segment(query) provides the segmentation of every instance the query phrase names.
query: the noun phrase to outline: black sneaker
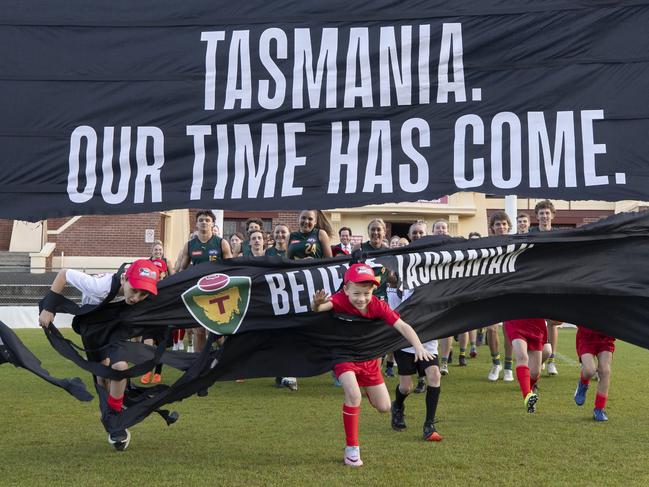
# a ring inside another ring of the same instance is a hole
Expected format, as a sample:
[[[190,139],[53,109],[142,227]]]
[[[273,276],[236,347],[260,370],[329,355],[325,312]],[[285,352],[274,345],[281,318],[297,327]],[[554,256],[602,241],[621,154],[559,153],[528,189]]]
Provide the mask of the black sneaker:
[[[116,451],[122,451],[126,450],[130,443],[131,435],[128,429],[122,429],[109,434],[108,439],[109,444],[113,445]]]
[[[122,429],[118,429],[119,427],[115,426],[119,417],[119,413],[111,409],[109,409],[106,414],[106,422],[109,428],[108,442],[118,451],[125,451],[129,445],[131,437],[129,430],[124,428]]]
[[[207,397],[208,395],[208,389],[206,388],[204,389],[202,389],[197,392],[197,396],[200,397]]]
[[[426,389],[426,383],[424,377],[420,378],[419,377],[417,385],[413,392],[416,393],[421,393],[425,391]]]
[[[425,421],[423,428],[423,436],[424,440],[429,441],[442,441],[442,437],[436,430],[434,425],[434,421]]]
[[[405,405],[400,408],[396,407],[396,401],[393,400],[391,408],[391,422],[392,428],[396,431],[401,431],[407,428],[406,427],[404,416]]]
[[[458,365],[461,367],[467,366],[467,360],[465,355],[460,355],[459,358]]]

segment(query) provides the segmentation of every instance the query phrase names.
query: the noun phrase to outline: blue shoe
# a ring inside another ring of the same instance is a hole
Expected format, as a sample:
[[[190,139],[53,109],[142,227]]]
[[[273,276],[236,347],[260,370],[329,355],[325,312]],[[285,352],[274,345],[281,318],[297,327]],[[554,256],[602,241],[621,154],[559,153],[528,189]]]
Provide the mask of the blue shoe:
[[[599,422],[608,421],[608,418],[604,409],[597,409],[597,408],[593,410],[593,418],[594,420]]]
[[[574,394],[574,398],[575,402],[578,406],[582,406],[586,400],[586,394],[590,385],[584,384],[579,379],[577,387]]]
[[[385,371],[385,375],[388,377],[393,377],[395,376],[394,371],[392,366],[387,366]]]

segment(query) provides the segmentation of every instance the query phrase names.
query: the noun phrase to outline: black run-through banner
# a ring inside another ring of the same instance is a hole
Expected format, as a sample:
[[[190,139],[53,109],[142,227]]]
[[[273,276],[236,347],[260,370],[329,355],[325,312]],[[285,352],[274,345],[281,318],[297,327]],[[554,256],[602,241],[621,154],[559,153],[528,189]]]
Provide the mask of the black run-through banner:
[[[30,220],[77,214],[132,213],[198,206],[238,210],[352,207],[371,203],[428,200],[461,191],[568,199],[649,200],[649,34],[649,1],[588,2],[573,0],[460,0],[452,1],[378,0],[371,2],[288,0],[279,2],[214,0],[111,2],[25,0],[4,5],[0,12],[0,44],[15,47],[2,51],[0,66],[0,217]]]
[[[448,336],[507,319],[541,317],[583,325],[649,349],[649,213],[617,215],[579,229],[468,240],[456,238],[426,237],[407,247],[375,252],[365,261],[372,266],[383,266],[399,274],[404,288],[415,291],[398,309],[403,319],[413,326],[423,341]],[[75,317],[75,327],[90,336],[120,337],[162,335],[170,326],[195,327],[197,322],[226,337],[219,350],[206,348],[201,355],[182,352],[164,352],[159,360],[187,371],[175,384],[144,394],[122,414],[122,425],[132,425],[165,404],[190,396],[219,380],[282,376],[313,376],[331,369],[334,363],[351,360],[368,360],[408,345],[393,328],[379,322],[309,311],[309,301],[316,288],[334,292],[340,287],[349,256],[326,260],[288,261],[280,258],[234,259],[224,265],[204,263],[165,279],[159,286],[159,294],[133,306],[115,303]],[[129,361],[136,363],[153,359],[154,349],[127,341]],[[54,346],[68,358],[73,355],[62,340],[47,332]],[[132,372],[107,370],[112,378],[135,376]],[[97,373],[78,356],[72,361]]]

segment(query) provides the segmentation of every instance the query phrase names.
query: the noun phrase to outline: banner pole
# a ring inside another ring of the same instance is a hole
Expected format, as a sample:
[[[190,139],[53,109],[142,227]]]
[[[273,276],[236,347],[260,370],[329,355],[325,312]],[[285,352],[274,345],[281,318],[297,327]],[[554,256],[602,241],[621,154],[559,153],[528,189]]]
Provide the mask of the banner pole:
[[[517,230],[516,220],[517,221],[517,195],[506,195],[505,198],[505,211],[509,218],[512,223],[509,234],[515,234]]]

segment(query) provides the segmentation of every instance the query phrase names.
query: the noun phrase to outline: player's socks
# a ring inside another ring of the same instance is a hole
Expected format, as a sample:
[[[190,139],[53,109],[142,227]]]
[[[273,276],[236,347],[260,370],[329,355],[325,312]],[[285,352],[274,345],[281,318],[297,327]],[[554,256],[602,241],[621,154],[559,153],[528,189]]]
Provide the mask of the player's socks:
[[[533,392],[535,387],[535,386],[540,378],[540,375],[535,377],[530,377],[530,387]]]
[[[588,378],[584,377],[583,372],[580,375],[580,382],[584,385],[588,386],[590,381],[590,378]]]
[[[343,420],[347,446],[358,446],[359,444],[358,436],[359,424],[360,406],[354,407],[343,404]]]
[[[492,364],[495,365],[500,365],[501,363],[501,357],[499,353],[500,352],[496,352],[491,354],[492,360]]]
[[[530,373],[528,366],[520,365],[516,367],[516,373],[519,384],[522,394],[524,398],[531,392]]]
[[[506,355],[504,363],[504,369],[507,370],[512,370],[513,366],[513,361],[512,357],[507,357]]]
[[[460,348],[460,351],[458,361],[458,365],[461,366],[466,366],[467,364],[466,353],[466,349],[464,348]]]
[[[607,400],[607,395],[604,395],[598,392],[596,395],[595,400],[595,409],[605,409]]]
[[[405,400],[409,394],[404,394],[401,392],[399,384],[398,383],[396,387],[395,400],[396,405],[398,408],[402,408],[404,404]]]
[[[441,388],[440,386],[436,387],[428,386],[426,393],[426,422],[435,420],[437,406],[439,398]]]
[[[108,397],[107,403],[109,407],[113,410],[117,412],[121,412],[124,398],[124,395],[118,398],[116,398],[109,394]]]
[[[550,354],[547,360],[547,363],[550,363],[555,362],[555,354],[553,353],[551,354]]]

